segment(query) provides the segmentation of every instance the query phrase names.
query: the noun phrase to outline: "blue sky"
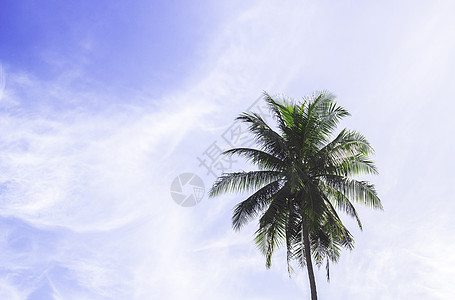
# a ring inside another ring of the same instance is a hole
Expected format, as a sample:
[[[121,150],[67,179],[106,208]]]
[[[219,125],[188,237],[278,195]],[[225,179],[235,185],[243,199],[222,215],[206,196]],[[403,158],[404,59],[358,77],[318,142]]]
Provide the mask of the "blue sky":
[[[4,1],[2,5],[2,28],[0,33],[3,39],[9,41],[2,44],[1,55],[6,62],[40,75],[40,79],[51,80],[62,75],[63,71],[82,69],[86,78],[78,78],[92,84],[108,88],[112,86],[135,89],[153,86],[154,90],[161,91],[171,85],[179,84],[183,79],[179,73],[188,73],[198,65],[192,63],[200,58],[201,45],[208,36],[208,24],[214,19],[208,8],[203,2],[196,3],[169,1],[138,2],[134,4],[108,1],[80,1],[68,3],[57,1],[48,1],[44,3],[36,1]]]
[[[375,158],[381,175],[370,179],[376,184],[385,209],[381,212],[359,208],[365,231],[359,232],[352,220],[345,219],[356,239],[356,249],[343,253],[340,262],[331,268],[331,283],[326,283],[324,270],[317,272],[318,291],[322,299],[450,299],[455,265],[455,249],[451,185],[455,179],[452,173],[453,97],[455,93],[455,22],[452,16],[455,6],[451,1],[384,1],[380,3],[317,1],[151,1],[147,2],[93,1],[5,1],[0,1],[0,229],[0,299],[252,299],[303,298],[309,294],[305,270],[288,279],[283,251],[276,252],[272,269],[266,271],[263,258],[253,245],[254,222],[242,232],[232,232],[230,221],[231,210],[243,195],[228,195],[210,200],[206,196],[195,207],[183,208],[171,200],[170,185],[180,173],[193,172],[202,178],[207,189],[215,180],[197,161],[215,143],[221,148],[229,147],[224,137],[238,114],[254,104],[264,89],[272,94],[286,94],[297,99],[316,90],[329,89],[353,115],[341,125],[365,133],[376,150]],[[248,167],[239,161],[230,166],[232,171]]]

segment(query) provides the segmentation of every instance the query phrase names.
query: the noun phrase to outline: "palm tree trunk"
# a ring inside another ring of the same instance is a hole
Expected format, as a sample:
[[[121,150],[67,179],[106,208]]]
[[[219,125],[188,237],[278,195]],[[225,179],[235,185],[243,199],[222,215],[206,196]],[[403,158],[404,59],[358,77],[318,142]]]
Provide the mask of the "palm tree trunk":
[[[311,257],[311,252],[309,234],[308,230],[305,227],[302,221],[302,234],[304,245],[304,249],[305,253],[306,263],[308,274],[310,284],[311,296],[311,300],[317,300],[317,295],[316,284],[314,274]]]

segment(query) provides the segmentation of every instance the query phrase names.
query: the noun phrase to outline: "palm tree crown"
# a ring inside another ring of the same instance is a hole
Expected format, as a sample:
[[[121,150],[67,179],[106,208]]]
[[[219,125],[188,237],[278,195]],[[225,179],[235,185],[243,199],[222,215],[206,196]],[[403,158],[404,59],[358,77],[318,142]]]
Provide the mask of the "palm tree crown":
[[[312,299],[317,299],[312,260],[319,266],[325,262],[329,280],[329,261],[337,262],[342,248],[352,249],[354,242],[352,236],[339,217],[338,211],[342,211],[355,218],[360,228],[363,228],[352,201],[356,201],[374,208],[383,209],[373,184],[353,178],[363,174],[377,174],[377,170],[369,156],[374,152],[367,139],[357,132],[344,129],[335,135],[336,127],[341,119],[349,115],[347,111],[336,104],[332,95],[326,92],[318,92],[298,103],[285,99],[277,101],[265,92],[264,98],[277,124],[276,129],[267,124],[260,115],[253,113],[243,113],[237,119],[247,124],[256,141],[257,148],[236,148],[225,151],[224,155],[237,155],[245,158],[258,167],[255,171],[222,174],[210,190],[211,197],[227,192],[249,191],[253,194],[235,207],[232,219],[234,229],[239,230],[252,219],[259,217],[259,227],[256,232],[255,241],[266,258],[267,269],[271,266],[271,260],[274,250],[285,244],[287,251],[288,271],[292,272],[291,261],[296,260],[302,267],[307,266]]]

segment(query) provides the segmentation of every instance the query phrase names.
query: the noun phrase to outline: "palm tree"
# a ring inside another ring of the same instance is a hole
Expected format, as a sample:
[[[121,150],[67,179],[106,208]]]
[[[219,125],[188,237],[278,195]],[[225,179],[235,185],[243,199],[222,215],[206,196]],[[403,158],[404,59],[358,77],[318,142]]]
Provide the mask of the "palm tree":
[[[312,258],[318,267],[325,262],[329,281],[329,262],[337,262],[342,248],[352,249],[354,242],[352,236],[339,217],[338,210],[356,219],[361,230],[362,226],[352,200],[375,208],[383,209],[373,185],[365,181],[358,180],[352,177],[364,174],[377,174],[377,169],[369,157],[374,151],[365,138],[357,132],[344,129],[335,135],[336,126],[342,118],[349,115],[347,111],[336,104],[332,95],[326,92],[320,92],[305,98],[300,104],[285,98],[278,102],[265,92],[264,98],[277,124],[276,129],[267,124],[260,115],[253,113],[243,113],[237,119],[247,124],[256,141],[257,148],[236,148],[225,151],[224,155],[237,155],[245,158],[259,168],[255,171],[227,173],[218,178],[209,192],[211,198],[226,192],[253,192],[250,196],[235,207],[232,218],[234,230],[239,230],[252,219],[259,217],[259,226],[255,236],[255,242],[266,258],[266,267],[270,268],[274,250],[286,244],[288,271],[292,274],[291,262],[296,260],[302,268],[306,266],[309,278],[312,300],[317,299],[317,295]]]

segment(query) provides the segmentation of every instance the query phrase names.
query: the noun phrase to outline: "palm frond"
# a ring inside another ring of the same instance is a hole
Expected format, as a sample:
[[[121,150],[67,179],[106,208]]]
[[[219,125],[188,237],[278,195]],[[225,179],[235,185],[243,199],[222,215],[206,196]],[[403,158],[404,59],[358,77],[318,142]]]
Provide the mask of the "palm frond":
[[[327,197],[329,201],[333,202],[336,207],[350,216],[356,219],[357,222],[360,229],[362,230],[363,228],[361,221],[354,206],[348,198],[341,192],[329,186],[323,184],[323,188],[328,197]]]
[[[338,175],[322,175],[327,185],[344,194],[348,198],[353,199],[358,202],[369,206],[373,208],[379,209],[383,209],[381,202],[373,185],[365,181],[360,181],[356,180],[346,177]]]
[[[248,113],[243,113],[236,119],[248,124],[249,130],[253,135],[260,149],[270,154],[275,156],[280,159],[285,159],[288,153],[287,149],[286,144],[282,136],[275,131],[263,120],[261,116],[255,113],[250,114]]]
[[[332,156],[336,157],[340,156],[353,155],[360,153],[366,155],[370,155],[374,154],[374,150],[369,143],[365,137],[356,131],[343,129],[335,139],[326,146],[324,150],[327,150]]]
[[[283,161],[275,156],[261,150],[249,148],[233,148],[222,153],[225,155],[230,156],[234,155],[238,155],[245,158],[255,165],[264,170],[281,170],[285,167]]]
[[[258,216],[259,213],[263,211],[269,202],[270,198],[279,191],[282,186],[279,180],[273,182],[268,184],[260,189],[250,196],[245,200],[241,202],[235,207],[232,218],[232,222],[234,230],[239,230],[245,225],[252,219]]]
[[[350,115],[348,111],[342,107],[336,104],[334,100],[335,98],[333,95],[326,91],[322,91],[317,93],[315,99],[312,104],[314,107],[315,114],[318,116],[318,125],[316,129],[327,135],[331,134],[335,129],[341,119],[345,117]]]
[[[366,174],[370,174],[377,175],[378,171],[373,161],[369,157],[362,154],[358,154],[350,156],[343,158],[338,158],[333,161],[336,174],[346,176],[353,176]]]
[[[263,170],[259,171],[237,172],[224,174],[218,178],[212,187],[209,192],[209,196],[212,197],[219,195],[222,193],[231,192],[255,191],[267,184],[277,180],[281,179],[281,172],[277,171],[270,171]]]
[[[286,239],[285,227],[286,221],[286,211],[281,209],[272,209],[268,216],[274,220],[271,222],[261,222],[259,228],[256,232],[255,241],[258,247],[263,254],[266,258],[266,267],[269,268],[271,267],[272,257],[274,250],[282,246]],[[272,202],[271,207],[274,203]]]
[[[288,203],[287,211],[286,230],[286,257],[288,268],[288,273],[290,278],[294,271],[291,265],[291,260],[295,259],[293,251],[294,246],[299,240],[299,219],[300,217],[298,211],[298,206],[295,205],[295,201],[289,200]]]
[[[268,94],[264,92],[264,100],[268,103],[269,109],[272,114],[273,118],[278,122],[278,126],[282,131],[284,130],[285,131],[289,128],[288,123],[289,125],[291,121],[292,123],[292,118],[290,116],[289,107],[293,107],[295,105],[291,102],[286,101],[286,99],[282,99],[282,104],[278,102],[272,97]]]

